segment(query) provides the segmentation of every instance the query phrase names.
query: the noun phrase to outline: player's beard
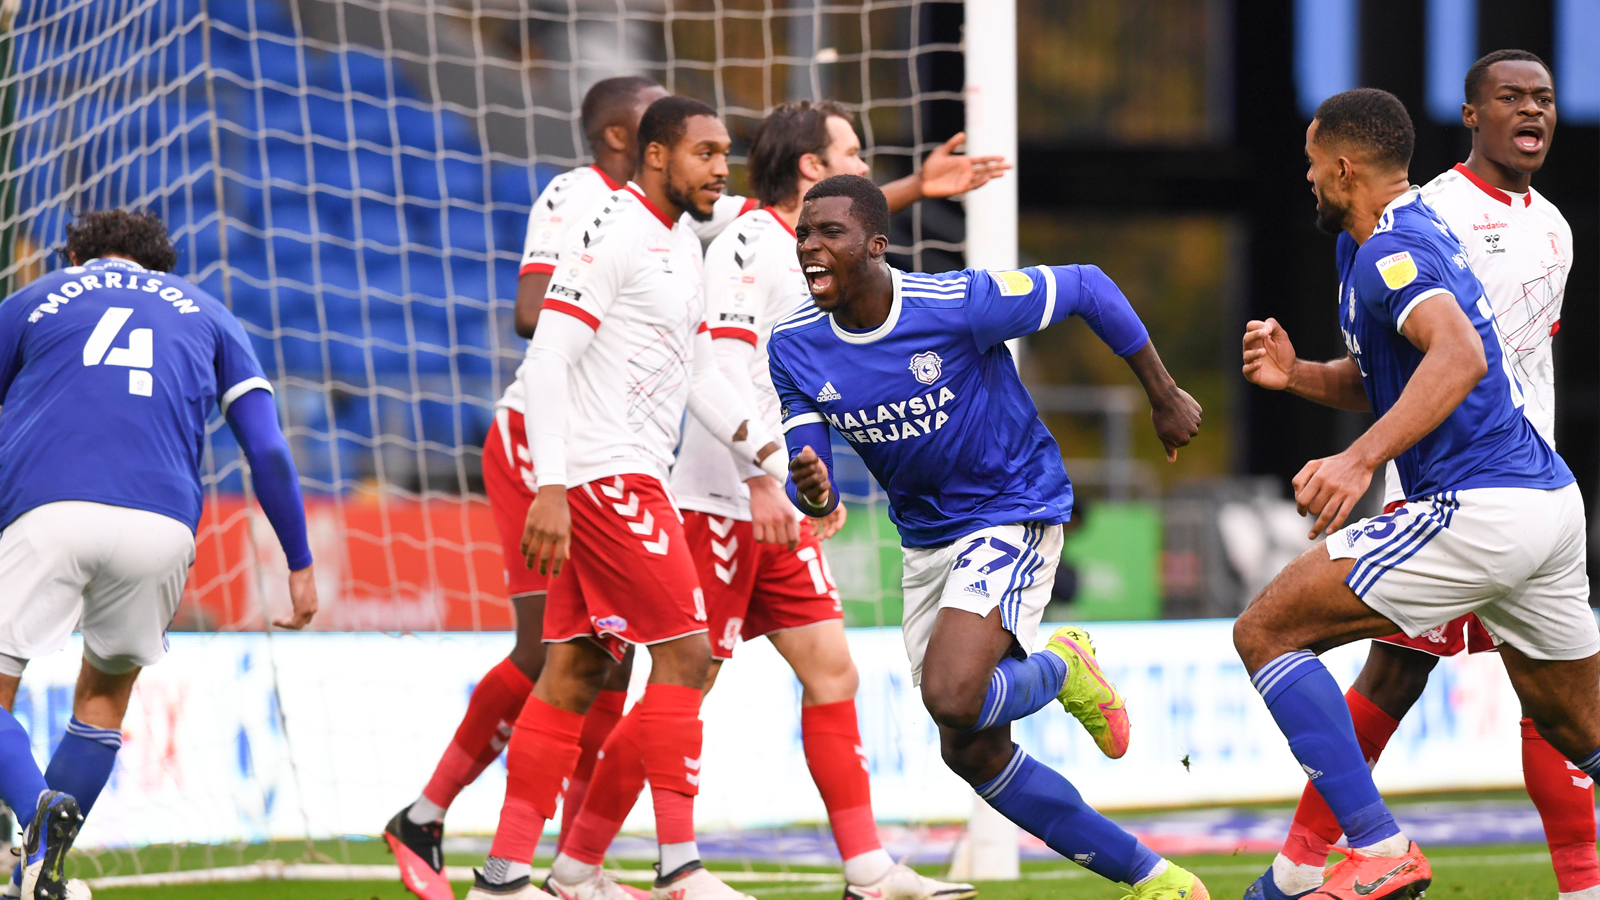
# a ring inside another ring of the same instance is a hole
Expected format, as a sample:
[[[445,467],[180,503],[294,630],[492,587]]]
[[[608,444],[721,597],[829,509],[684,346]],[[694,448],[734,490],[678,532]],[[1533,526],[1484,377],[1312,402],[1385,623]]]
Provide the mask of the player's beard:
[[[713,217],[714,210],[701,211],[695,204],[693,197],[695,190],[683,188],[678,184],[669,170],[666,174],[664,189],[667,200],[685,212],[696,222],[707,222]]]
[[[1316,208],[1316,225],[1318,229],[1327,234],[1336,235],[1343,231],[1349,215],[1349,207],[1340,207],[1322,193],[1318,192],[1317,196],[1318,202]]]

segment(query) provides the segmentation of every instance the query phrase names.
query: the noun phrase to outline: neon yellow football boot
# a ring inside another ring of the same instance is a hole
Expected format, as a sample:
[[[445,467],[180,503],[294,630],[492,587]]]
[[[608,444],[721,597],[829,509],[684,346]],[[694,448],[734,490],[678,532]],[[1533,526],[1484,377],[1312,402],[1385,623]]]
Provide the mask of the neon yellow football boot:
[[[1169,862],[1166,871],[1160,875],[1134,888],[1123,900],[1209,900],[1209,892],[1203,884],[1196,876],[1173,863]]]
[[[1105,755],[1113,760],[1122,757],[1129,747],[1130,723],[1122,696],[1100,668],[1088,632],[1076,626],[1064,626],[1053,634],[1045,649],[1067,662],[1068,673],[1058,697],[1065,710],[1079,720]]]

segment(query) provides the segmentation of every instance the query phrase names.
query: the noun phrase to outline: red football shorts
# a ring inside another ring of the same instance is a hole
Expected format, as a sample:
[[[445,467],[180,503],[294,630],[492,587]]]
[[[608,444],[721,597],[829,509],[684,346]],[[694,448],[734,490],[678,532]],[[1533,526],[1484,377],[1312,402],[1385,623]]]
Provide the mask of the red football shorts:
[[[1469,653],[1492,652],[1497,649],[1494,639],[1474,613],[1469,613],[1413,638],[1403,633],[1378,639],[1383,642],[1416,650],[1441,657],[1455,656],[1463,652]],[[1392,513],[1407,501],[1401,500],[1387,504],[1383,510],[1384,514]]]
[[[739,637],[748,641],[767,634],[843,618],[840,598],[810,520],[801,520],[800,542],[794,552],[779,544],[757,544],[752,537],[752,523],[693,511],[684,511],[684,528],[705,592],[713,657],[720,660],[730,659]]]
[[[501,542],[505,576],[509,594],[513,597],[546,591],[547,576],[527,567],[521,548],[528,510],[536,495],[523,414],[500,407],[488,432],[484,448],[482,467],[485,489]]]
[[[704,598],[678,512],[658,478],[630,473],[569,487],[567,494],[572,524],[571,556],[559,576],[551,579],[546,603],[543,634],[545,642],[562,642],[589,636],[620,661],[628,644],[656,644],[708,630]]]

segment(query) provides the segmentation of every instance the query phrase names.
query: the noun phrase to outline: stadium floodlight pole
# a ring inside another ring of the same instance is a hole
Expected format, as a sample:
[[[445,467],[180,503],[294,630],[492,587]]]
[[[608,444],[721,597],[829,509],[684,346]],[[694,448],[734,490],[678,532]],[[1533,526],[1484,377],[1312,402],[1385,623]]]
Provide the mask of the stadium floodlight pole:
[[[1016,66],[1017,40],[1015,0],[965,0],[963,41],[965,64],[964,80],[966,151],[969,155],[999,155],[1017,165],[1017,89]],[[1012,269],[1018,264],[1018,172],[1015,168],[1004,178],[996,179],[965,196],[967,267]],[[1019,828],[974,793],[965,848],[952,865],[951,876],[962,880],[1016,880],[1019,876]],[[1020,341],[1009,341],[1013,355],[1020,360],[1022,349]]]

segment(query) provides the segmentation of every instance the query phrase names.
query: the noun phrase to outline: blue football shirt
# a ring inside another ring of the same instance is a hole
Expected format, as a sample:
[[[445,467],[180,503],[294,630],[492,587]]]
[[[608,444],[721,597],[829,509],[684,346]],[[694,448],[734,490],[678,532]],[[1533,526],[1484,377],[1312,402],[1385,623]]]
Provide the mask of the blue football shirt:
[[[1482,286],[1468,266],[1465,249],[1440,216],[1412,189],[1388,205],[1371,237],[1360,246],[1346,233],[1339,236],[1337,254],[1340,281],[1339,319],[1346,346],[1359,367],[1373,413],[1382,417],[1395,403],[1425,355],[1400,332],[1408,315],[1420,302],[1449,293],[1475,327],[1483,343],[1489,370],[1461,403],[1437,428],[1395,459],[1405,495],[1412,500],[1442,491],[1489,487],[1559,488],[1575,480],[1565,463],[1539,435],[1523,413],[1523,391],[1493,323],[1493,315]]]
[[[769,341],[771,375],[782,404],[785,431],[819,422],[834,428],[854,447],[888,496],[891,517],[907,547],[940,546],[985,527],[1022,522],[1056,524],[1069,520],[1074,496],[1057,444],[1039,417],[1003,341],[1037,331],[1071,314],[1080,314],[1120,356],[1142,349],[1149,337],[1115,286],[1094,266],[1048,266],[1001,272],[972,269],[935,275],[891,271],[895,291],[888,319],[879,327],[865,333],[849,331],[809,304],[776,325]]]
[[[0,302],[0,530],[37,505],[66,500],[90,501],[160,513],[196,528],[203,508],[199,466],[207,417],[215,405],[224,407],[252,388],[271,390],[240,323],[220,302],[178,276],[148,270],[123,259],[100,259],[47,274]]]

